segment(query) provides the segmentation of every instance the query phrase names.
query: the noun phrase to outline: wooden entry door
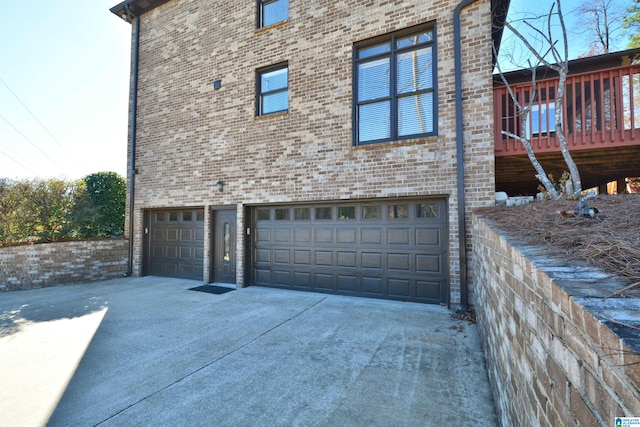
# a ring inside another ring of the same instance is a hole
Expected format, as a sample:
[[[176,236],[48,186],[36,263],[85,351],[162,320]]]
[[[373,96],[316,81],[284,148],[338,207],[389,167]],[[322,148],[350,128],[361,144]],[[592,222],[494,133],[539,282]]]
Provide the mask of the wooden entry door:
[[[236,215],[236,211],[225,210],[214,211],[213,264],[213,281],[221,283],[236,283],[236,232],[237,226]]]

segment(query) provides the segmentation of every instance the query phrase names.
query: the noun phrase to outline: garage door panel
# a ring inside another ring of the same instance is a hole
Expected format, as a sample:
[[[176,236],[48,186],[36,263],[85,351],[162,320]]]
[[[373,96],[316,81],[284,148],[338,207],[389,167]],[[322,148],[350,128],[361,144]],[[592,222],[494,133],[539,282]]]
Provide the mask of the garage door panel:
[[[256,284],[261,285],[268,285],[272,284],[271,277],[271,271],[268,269],[262,269],[258,268],[254,270],[255,274]]]
[[[383,282],[381,278],[364,276],[362,279],[362,290],[363,294],[367,294],[373,296],[381,295],[383,290]]]
[[[420,245],[440,247],[441,243],[441,230],[436,228],[432,229],[415,229],[416,239],[416,245]]]
[[[407,298],[407,299],[411,297],[410,286],[411,281],[408,279],[388,279],[388,296],[399,298]]]
[[[271,261],[271,250],[267,249],[258,249],[256,252],[256,262],[259,263],[270,263]]]
[[[382,253],[372,253],[366,252],[361,254],[361,258],[362,262],[361,263],[362,268],[367,268],[382,269]]]
[[[409,245],[409,229],[402,228],[400,229],[388,229],[387,232],[388,243],[391,245]]]
[[[331,251],[315,251],[315,257],[314,255],[315,265],[319,265],[330,266],[333,264],[333,252]]]
[[[342,291],[357,292],[357,277],[354,275],[338,275],[337,286],[338,291]]]
[[[183,241],[193,241],[194,239],[194,235],[193,230],[187,229],[181,229],[179,230],[180,240]]]
[[[426,281],[416,281],[416,293],[418,298],[423,300],[436,301],[441,301],[442,299],[441,290],[442,286],[441,282],[437,281],[432,282]]]
[[[257,242],[270,242],[271,240],[271,230],[269,229],[264,229],[258,228],[256,232],[257,238]]]
[[[389,270],[410,271],[410,254],[397,254],[391,253],[387,255],[387,265]]]
[[[295,250],[294,253],[294,264],[301,265],[309,265],[311,262],[311,251],[309,250]]]
[[[263,207],[256,209],[252,217],[254,226],[252,259],[253,283],[262,285],[340,294],[436,303],[443,302],[444,290],[448,285],[447,251],[448,247],[446,201],[439,199],[431,201],[410,202],[378,201],[374,203],[350,204],[343,205],[323,203],[317,206]]]
[[[282,285],[289,286],[291,282],[291,272],[288,270],[274,270],[271,277],[273,281],[273,283]]]
[[[315,239],[314,242],[317,243],[333,243],[333,229],[324,227],[320,228],[314,229],[314,235]]]
[[[421,255],[419,253],[416,257],[416,271],[423,273],[431,273],[442,274],[441,256],[437,255]]]
[[[178,258],[178,247],[174,246],[167,246],[165,250],[166,258]]]
[[[337,232],[337,239],[338,243],[345,243],[347,244],[352,243],[350,244],[356,243],[356,230],[354,229],[349,228],[347,229],[338,229]]]
[[[179,248],[180,258],[185,259],[191,258],[193,257],[195,253],[194,248],[190,247],[181,247]]]
[[[314,275],[315,287],[316,289],[324,291],[329,291],[333,290],[335,285],[334,282],[334,278],[332,274],[325,274],[317,273]]]
[[[274,263],[278,264],[289,264],[290,260],[290,254],[289,250],[283,249],[276,249],[278,250],[274,250]]]
[[[382,238],[383,234],[382,228],[363,228],[361,232],[361,242],[368,245],[373,244],[382,244],[383,240]]]
[[[356,267],[357,253],[355,252],[338,252],[337,265],[339,267]]]
[[[274,232],[274,242],[283,243],[288,243],[290,240],[290,230],[288,229],[275,229]]]
[[[165,246],[161,244],[152,244],[151,249],[151,255],[155,257],[160,257],[164,256],[165,252],[164,253]]]
[[[311,229],[307,228],[297,228],[295,229],[294,230],[294,235],[293,239],[294,243],[310,243],[311,241]]]
[[[312,276],[310,272],[305,272],[296,271],[294,274],[294,288],[301,289],[307,289],[307,290],[311,287],[312,283]]]

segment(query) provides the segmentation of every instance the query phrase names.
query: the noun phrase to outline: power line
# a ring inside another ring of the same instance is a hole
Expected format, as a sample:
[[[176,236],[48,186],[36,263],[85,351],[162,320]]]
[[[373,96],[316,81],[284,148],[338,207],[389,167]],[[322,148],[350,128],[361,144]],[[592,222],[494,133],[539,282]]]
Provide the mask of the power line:
[[[37,117],[26,105],[0,76],[0,81],[18,101],[32,117],[47,133],[58,145],[71,159],[73,161],[77,163],[73,156],[63,145],[49,130]]]
[[[4,155],[10,159],[30,172],[35,176],[39,175],[38,174],[25,165],[8,154],[0,150],[0,153]]]
[[[3,120],[10,126],[28,142],[40,152],[55,165],[63,172],[65,172],[65,168],[61,166],[41,149],[26,136],[11,123],[3,116],[0,113],[0,118]]]

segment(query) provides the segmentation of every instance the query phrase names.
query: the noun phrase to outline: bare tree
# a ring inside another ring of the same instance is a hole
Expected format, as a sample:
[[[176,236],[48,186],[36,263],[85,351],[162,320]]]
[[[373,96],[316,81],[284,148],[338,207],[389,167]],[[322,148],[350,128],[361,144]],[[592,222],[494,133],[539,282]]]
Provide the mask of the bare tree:
[[[558,73],[559,81],[555,98],[555,131],[563,158],[569,170],[570,176],[564,192],[571,197],[578,195],[582,189],[580,174],[576,165],[567,147],[565,131],[562,120],[566,80],[568,72],[568,46],[567,33],[560,0],[557,0],[557,10],[554,14],[556,3],[553,3],[547,15],[546,32],[538,28],[525,19],[524,23],[547,47],[546,52],[542,53],[532,45],[531,40],[507,21],[505,25],[526,47],[538,63],[531,66],[532,78],[532,96],[527,104],[520,102],[497,64],[498,71],[517,109],[518,114],[522,117],[520,130],[518,135],[503,129],[502,134],[514,138],[522,143],[526,150],[529,158],[537,173],[536,177],[542,184],[550,196],[557,199],[563,194],[558,192],[540,163],[535,156],[527,130],[527,123],[530,117],[530,112],[537,98],[536,81],[536,69],[541,65]],[[552,19],[555,15],[560,22],[562,41],[560,48],[552,33]]]
[[[592,51],[596,54],[601,54],[608,53],[615,48],[614,43],[622,33],[624,13],[624,9],[620,4],[620,0],[588,0],[580,5],[577,10],[582,19],[581,24],[586,24],[591,40],[590,46]]]

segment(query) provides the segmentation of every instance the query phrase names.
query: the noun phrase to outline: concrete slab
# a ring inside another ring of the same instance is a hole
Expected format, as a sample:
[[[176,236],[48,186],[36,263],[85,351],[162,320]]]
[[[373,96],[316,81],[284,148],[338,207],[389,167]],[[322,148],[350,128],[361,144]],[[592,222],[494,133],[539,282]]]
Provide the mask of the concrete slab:
[[[146,277],[0,294],[0,425],[85,425],[124,426],[153,425],[228,426],[443,425],[497,426],[497,422],[477,327],[452,318],[444,307],[251,287],[218,295],[187,290],[199,284],[191,281]]]

